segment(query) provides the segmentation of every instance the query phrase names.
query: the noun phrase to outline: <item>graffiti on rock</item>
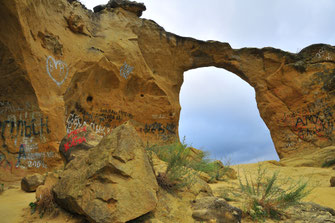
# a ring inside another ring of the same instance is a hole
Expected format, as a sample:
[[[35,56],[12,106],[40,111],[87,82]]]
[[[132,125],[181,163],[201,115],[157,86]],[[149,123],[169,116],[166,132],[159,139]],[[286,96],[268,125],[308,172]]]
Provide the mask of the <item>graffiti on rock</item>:
[[[71,132],[67,135],[69,140],[72,137],[71,141],[68,141],[68,142],[64,144],[65,152],[72,147],[80,144],[84,142],[87,142],[85,137],[79,137],[76,135],[82,132],[87,132],[87,128],[85,125],[83,128],[79,129],[77,129]]]
[[[46,60],[46,69],[48,74],[53,81],[59,86],[61,86],[64,82],[66,79],[68,75],[68,66],[63,61],[59,60],[56,61],[52,56],[48,56]]]
[[[133,70],[134,68],[130,66],[125,62],[124,63],[121,67],[120,70],[120,75],[126,79],[127,79],[130,74]]]
[[[315,57],[320,58],[318,59],[325,58],[327,60],[332,60],[332,58],[329,52],[326,53],[325,51],[325,47],[323,47],[316,53]]]
[[[33,112],[31,117],[28,117],[27,112],[23,118],[21,114],[18,118],[16,115],[12,115],[8,118],[4,120],[0,120],[0,124],[1,138],[4,146],[6,143],[6,138],[10,138],[11,139],[19,137],[24,137],[29,138],[35,136],[43,136],[44,134],[48,134],[51,132],[48,126],[48,117],[39,117],[41,118],[34,117],[34,113]]]
[[[7,158],[4,153],[0,151],[0,167],[1,167],[5,170],[10,172],[11,174],[12,172],[13,166],[12,164]]]
[[[334,125],[335,120],[333,114],[334,106],[328,105],[327,99],[319,99],[312,103],[308,104],[305,108],[301,109],[290,114],[284,114],[282,121],[284,124],[284,126],[288,126],[291,130],[299,139],[307,141],[326,140],[332,140],[333,137]]]
[[[127,112],[121,110],[117,111],[111,109],[105,108],[101,108],[99,112],[88,112],[77,103],[75,106],[76,112],[73,110],[66,120],[66,124],[67,134],[74,130],[80,128],[85,125],[89,125],[97,134],[104,136],[111,133],[112,129],[126,121],[133,118],[133,115]]]
[[[44,167],[42,168],[47,168],[47,166],[44,161],[45,158],[50,158],[52,157],[56,154],[52,151],[48,152],[35,152],[39,149],[37,144],[21,144],[19,150],[17,160],[17,162],[15,166],[17,168],[19,167],[23,169],[27,168],[32,168],[32,167],[37,168]]]

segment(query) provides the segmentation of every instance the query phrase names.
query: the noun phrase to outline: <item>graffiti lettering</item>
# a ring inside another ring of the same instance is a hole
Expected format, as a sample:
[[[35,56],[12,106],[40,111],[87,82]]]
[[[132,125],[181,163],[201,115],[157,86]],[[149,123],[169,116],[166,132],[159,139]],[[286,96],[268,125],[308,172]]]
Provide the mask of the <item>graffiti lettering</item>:
[[[28,138],[34,135],[36,136],[39,135],[48,134],[52,131],[48,128],[48,117],[46,117],[45,121],[44,118],[40,118],[40,123],[38,124],[36,123],[36,119],[32,119],[31,121],[27,120],[16,120],[18,121],[10,120],[6,120],[0,121],[1,137],[4,142],[7,134],[7,132],[13,137],[21,136],[22,137],[28,137]],[[38,128],[39,125],[39,130]]]
[[[127,79],[130,74],[133,70],[134,68],[130,66],[125,62],[124,63],[122,67],[121,65],[120,71],[120,75],[126,79]]]
[[[176,126],[172,123],[163,124],[156,122],[152,123],[154,124],[145,124],[145,127],[143,131],[146,133],[150,133],[169,134],[175,134],[175,130]]]
[[[25,160],[26,156],[25,151],[25,145],[23,144],[21,144],[19,151],[18,157],[17,160],[16,166],[17,168],[20,164],[20,160],[22,156]]]
[[[319,58],[319,59],[324,57],[325,55],[326,57],[324,58],[327,60],[332,60],[332,58],[329,52],[326,54],[328,55],[326,55],[325,51],[325,47],[323,47],[316,53],[315,57]]]
[[[87,142],[85,137],[79,137],[75,136],[73,137],[71,142],[66,142],[68,143],[64,144],[65,150],[66,153],[67,151],[67,150],[74,146],[78,145],[84,142]]]
[[[334,124],[335,120],[333,114],[332,107],[328,106],[327,99],[319,99],[314,103],[308,104],[306,108],[304,108],[299,111],[294,112],[289,115],[284,114],[282,121],[287,126],[295,133],[298,138],[304,140],[313,141],[318,140],[314,137],[316,137],[321,140],[332,140],[334,128]]]

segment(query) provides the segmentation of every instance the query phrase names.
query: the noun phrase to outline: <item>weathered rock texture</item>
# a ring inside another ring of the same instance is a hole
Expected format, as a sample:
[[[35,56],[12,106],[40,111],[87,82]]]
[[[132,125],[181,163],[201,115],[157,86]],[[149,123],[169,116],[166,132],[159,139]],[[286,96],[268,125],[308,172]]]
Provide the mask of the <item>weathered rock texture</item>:
[[[24,177],[21,181],[21,189],[27,192],[32,192],[36,191],[36,190],[40,185],[44,184],[45,177],[37,173],[35,173],[35,174]]]
[[[64,159],[65,163],[69,163],[68,162],[76,157],[82,156],[84,155],[85,156],[88,150],[94,147],[99,144],[102,138],[103,137],[97,134],[96,134],[94,130],[89,126],[86,125],[82,127],[74,130],[69,133],[65,136],[61,142],[59,149],[60,154],[63,159]]]
[[[62,207],[70,212],[85,216],[91,222],[99,222],[103,223],[116,222],[126,222],[141,216],[155,209],[157,202],[157,197],[158,185],[143,144],[134,127],[127,123],[118,127],[109,135],[103,138],[97,146],[88,150],[85,156],[75,157],[66,164],[64,172],[60,175],[60,179],[56,184],[54,188],[57,203]]]
[[[227,223],[225,222],[234,223],[240,223],[242,218],[242,210],[239,209],[228,204],[223,198],[211,197],[203,197],[205,198],[198,199],[193,202],[193,212],[192,217],[196,220],[202,222],[210,222]]]
[[[178,138],[178,124],[180,112],[179,95],[185,71],[200,67],[213,66],[231,71],[247,82],[255,89],[257,102],[260,114],[270,131],[276,150],[281,158],[317,150],[335,144],[334,138],[335,80],[335,47],[327,45],[319,44],[310,46],[295,54],[268,47],[261,49],[252,48],[232,49],[229,44],[215,41],[203,41],[183,37],[167,32],[153,21],[139,18],[139,14],[130,7],[107,7],[96,13],[87,10],[75,1],[57,0],[53,1],[41,0],[2,0],[0,4],[0,80],[1,167],[8,173],[18,174],[26,169],[35,170],[54,167],[58,157],[52,153],[57,150],[59,141],[67,133],[88,123],[99,135],[105,135],[121,124],[130,119],[134,120],[138,132],[145,141],[168,142]],[[33,150],[41,154],[38,158],[32,156],[23,160],[19,149],[25,150],[25,155]]]

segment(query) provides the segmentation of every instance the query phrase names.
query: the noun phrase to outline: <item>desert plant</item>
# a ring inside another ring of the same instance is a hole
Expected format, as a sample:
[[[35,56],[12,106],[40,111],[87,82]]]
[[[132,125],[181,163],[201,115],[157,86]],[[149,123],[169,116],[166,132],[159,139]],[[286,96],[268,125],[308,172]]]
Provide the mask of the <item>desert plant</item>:
[[[249,214],[252,218],[258,222],[264,222],[266,218],[270,218],[279,220],[282,216],[287,208],[298,203],[303,198],[309,194],[311,190],[307,190],[307,182],[293,182],[288,180],[283,184],[288,186],[284,189],[278,186],[278,172],[273,173],[271,177],[266,176],[267,170],[259,165],[257,172],[257,177],[254,181],[250,174],[248,177],[245,173],[244,176],[244,184],[240,176],[239,177],[240,188],[244,196],[246,201],[245,206],[245,212]],[[282,187],[283,185],[282,181],[281,183]]]
[[[34,214],[36,212],[36,208],[37,206],[36,202],[30,202],[29,205],[31,209],[30,210],[31,214]]]
[[[157,181],[159,185],[163,188],[171,191],[177,189],[187,186],[188,187],[192,185],[195,181],[195,176],[199,174],[199,172],[204,172],[211,176],[212,180],[218,180],[222,178],[229,166],[222,167],[218,161],[213,162],[209,157],[209,153],[203,152],[194,153],[190,147],[185,143],[185,136],[183,141],[174,143],[169,145],[157,146],[158,145],[150,146],[147,145],[147,150],[150,161],[153,151],[158,157],[158,158],[164,161],[168,164],[166,172],[162,173],[157,176]]]
[[[331,160],[326,160],[322,165],[323,169],[325,167],[329,167],[335,164],[335,159],[329,159]]]
[[[37,208],[38,211],[40,215],[40,219],[41,218],[47,213],[48,214],[54,213],[52,212],[54,211],[56,206],[55,203],[53,194],[51,189],[49,188],[44,188],[41,193],[39,200],[36,202],[36,206],[35,209]]]
[[[162,173],[157,176],[157,181],[160,186],[165,189],[169,191],[174,191],[181,188],[186,187],[190,187],[195,181],[196,171],[194,171],[194,164],[195,160],[190,158],[190,149],[185,142],[185,137],[182,142],[177,142],[169,145],[157,146],[158,145],[151,146],[147,146],[147,150],[150,158],[153,151],[158,157],[160,159],[164,161],[168,164],[166,172]]]

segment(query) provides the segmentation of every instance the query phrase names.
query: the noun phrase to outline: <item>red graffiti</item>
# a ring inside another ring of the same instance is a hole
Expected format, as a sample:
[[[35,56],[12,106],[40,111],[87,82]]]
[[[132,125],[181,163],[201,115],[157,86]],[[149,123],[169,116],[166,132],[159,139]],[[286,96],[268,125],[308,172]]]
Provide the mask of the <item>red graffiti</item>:
[[[68,138],[70,138],[70,137],[78,134],[79,133],[83,132],[87,132],[87,126],[82,127],[84,128],[74,130],[72,131],[68,134]]]
[[[73,137],[71,143],[70,141],[65,144],[64,143],[65,151],[66,153],[67,151],[67,150],[74,146],[78,145],[84,142],[87,142],[85,137],[79,137],[79,138],[76,136]]]

